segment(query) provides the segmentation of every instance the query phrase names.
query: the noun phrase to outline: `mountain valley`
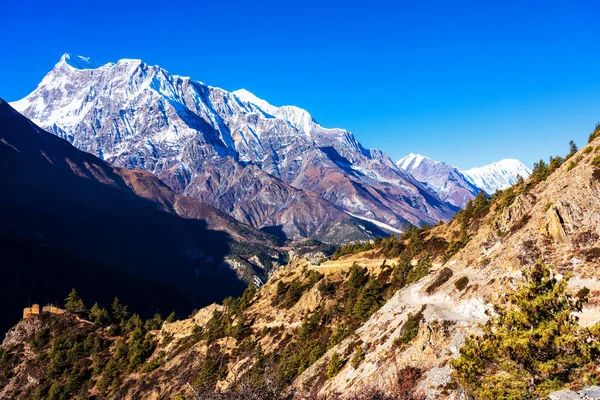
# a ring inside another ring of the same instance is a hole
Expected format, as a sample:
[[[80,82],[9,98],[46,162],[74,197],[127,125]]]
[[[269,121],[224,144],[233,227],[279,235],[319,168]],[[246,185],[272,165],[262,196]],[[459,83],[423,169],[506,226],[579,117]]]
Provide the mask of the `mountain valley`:
[[[597,266],[600,231],[600,127],[596,128],[587,146],[565,158],[555,157],[547,164],[537,164],[529,177],[489,197],[480,191],[449,222],[431,226],[405,228],[403,235],[342,245],[331,257],[305,255],[294,258],[276,271],[263,287],[249,286],[242,296],[203,308],[186,319],[154,323],[113,308],[101,318],[101,311],[75,311],[56,316],[46,314],[23,320],[10,331],[2,345],[2,358],[8,372],[0,377],[1,397],[28,398],[52,393],[113,398],[200,398],[207,399],[276,398],[320,399],[359,398],[451,399],[466,398],[465,382],[456,375],[457,359],[465,356],[465,340],[479,331],[490,319],[490,311],[510,306],[505,294],[527,288],[526,277],[543,263],[551,266],[559,280],[568,281],[568,290],[588,301],[576,315],[593,349],[597,349],[600,282]],[[554,386],[544,386],[544,378],[527,375],[519,378],[544,395],[572,384],[574,388],[593,383],[600,371],[596,358],[586,364],[582,362],[572,371],[588,371],[566,375],[559,370],[553,377]],[[11,137],[2,142],[6,150],[18,154],[23,153]],[[505,390],[522,390],[511,386],[516,380],[495,380]],[[81,343],[81,353],[66,352],[75,343]],[[460,178],[450,167],[443,172]],[[383,397],[391,391],[400,397]],[[79,371],[67,376],[64,371]]]
[[[0,99],[0,296],[0,330],[7,332],[0,346],[0,399],[47,399],[366,400],[578,399],[596,391],[600,376],[600,123],[580,150],[571,140],[570,153],[528,166],[511,157],[466,171],[412,152],[395,162],[382,150],[365,148],[349,130],[322,127],[307,110],[291,105],[275,106],[244,89],[227,91],[131,58],[103,64],[67,52],[29,95],[10,104]]]

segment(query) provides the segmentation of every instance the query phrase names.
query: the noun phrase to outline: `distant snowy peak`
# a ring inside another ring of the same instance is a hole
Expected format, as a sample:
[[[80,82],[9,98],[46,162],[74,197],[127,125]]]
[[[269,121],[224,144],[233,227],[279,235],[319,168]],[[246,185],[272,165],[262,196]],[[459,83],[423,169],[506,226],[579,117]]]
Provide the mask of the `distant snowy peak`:
[[[457,207],[464,207],[466,203],[477,195],[481,190],[474,185],[456,168],[447,164],[433,160],[423,155],[412,153],[397,161],[396,165],[410,174],[416,179],[432,190],[441,199]]]
[[[527,179],[532,172],[527,166],[517,159],[505,159],[480,167],[470,169],[462,172],[469,181],[489,194],[493,194],[498,190],[503,190],[515,184],[520,176]]]
[[[518,177],[528,178],[532,171],[520,161],[515,159],[505,159],[480,167],[462,171],[454,167],[418,154],[412,153],[395,162],[397,166],[409,173],[437,193],[442,199],[459,206],[463,206],[465,201],[474,196],[481,190],[491,195],[498,190],[503,190],[513,185],[518,181]],[[463,196],[457,196],[457,192],[464,191]]]
[[[426,157],[419,154],[410,153],[410,154],[401,159],[396,162],[396,165],[400,168],[406,171],[410,171],[410,170],[418,168],[423,161],[423,160],[434,161]]]

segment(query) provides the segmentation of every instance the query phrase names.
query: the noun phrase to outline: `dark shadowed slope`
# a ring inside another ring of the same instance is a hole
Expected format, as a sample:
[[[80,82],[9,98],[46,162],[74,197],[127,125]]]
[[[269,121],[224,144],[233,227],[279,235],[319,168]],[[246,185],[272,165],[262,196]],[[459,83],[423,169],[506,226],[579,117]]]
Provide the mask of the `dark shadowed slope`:
[[[151,173],[116,168],[87,153],[78,150],[67,142],[40,129],[0,99],[0,261],[0,330],[4,331],[18,320],[21,308],[30,301],[39,303],[61,301],[72,287],[77,288],[84,298],[108,304],[115,295],[146,316],[154,311],[169,312],[173,309],[183,313],[230,295],[239,294],[245,285],[231,268],[223,265],[233,255],[239,260],[249,259],[254,251],[269,254],[275,263],[282,254],[272,247],[276,244],[272,236],[238,222],[209,205],[175,194]]]

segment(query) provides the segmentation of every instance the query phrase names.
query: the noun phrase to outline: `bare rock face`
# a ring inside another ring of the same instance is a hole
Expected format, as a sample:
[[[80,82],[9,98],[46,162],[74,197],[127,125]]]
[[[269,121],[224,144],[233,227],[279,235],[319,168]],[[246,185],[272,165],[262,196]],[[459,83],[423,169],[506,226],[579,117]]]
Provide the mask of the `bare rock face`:
[[[570,390],[563,390],[554,392],[549,394],[548,398],[551,400],[587,400],[600,399],[600,386],[590,386],[585,388],[578,392]]]
[[[168,184],[173,190],[201,199],[240,220],[271,231],[278,231],[287,238],[315,237],[324,240],[350,240],[373,236],[373,226],[364,219],[379,221],[398,230],[408,222],[417,225],[447,220],[456,210],[396,165],[381,151],[364,149],[349,131],[323,128],[304,110],[291,106],[275,107],[244,90],[229,92],[183,77],[172,75],[158,66],[150,66],[138,60],[124,60],[99,66],[84,58],[65,55],[30,95],[12,105],[38,125],[67,140],[80,149],[93,154],[117,166],[148,170]],[[330,217],[320,222],[325,214]]]
[[[568,239],[564,226],[564,221],[559,210],[558,206],[552,206],[546,213],[546,223],[544,229],[545,233],[553,238],[556,242],[565,243],[569,240]]]

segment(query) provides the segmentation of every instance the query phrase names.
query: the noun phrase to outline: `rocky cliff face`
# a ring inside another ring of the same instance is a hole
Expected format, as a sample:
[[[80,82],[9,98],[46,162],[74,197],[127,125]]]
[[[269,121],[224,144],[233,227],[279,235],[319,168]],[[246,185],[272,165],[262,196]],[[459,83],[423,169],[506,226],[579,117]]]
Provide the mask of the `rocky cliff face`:
[[[349,131],[323,128],[306,111],[293,106],[275,107],[244,90],[229,92],[183,77],[172,75],[160,67],[147,65],[139,60],[126,60],[99,66],[84,58],[65,55],[29,96],[12,104],[15,108],[40,126],[67,140],[77,147],[118,166],[149,170],[179,193],[185,193],[215,206],[240,220],[261,228],[281,232],[288,238],[315,236],[325,239],[333,236],[346,241],[358,236],[369,237],[369,233],[356,228],[356,219],[341,215],[345,213],[382,222],[396,229],[402,229],[406,222],[418,225],[449,219],[456,209],[437,198],[432,192],[398,167],[382,152],[364,149]],[[318,224],[326,210],[330,220]],[[312,191],[317,197],[296,190]]]

